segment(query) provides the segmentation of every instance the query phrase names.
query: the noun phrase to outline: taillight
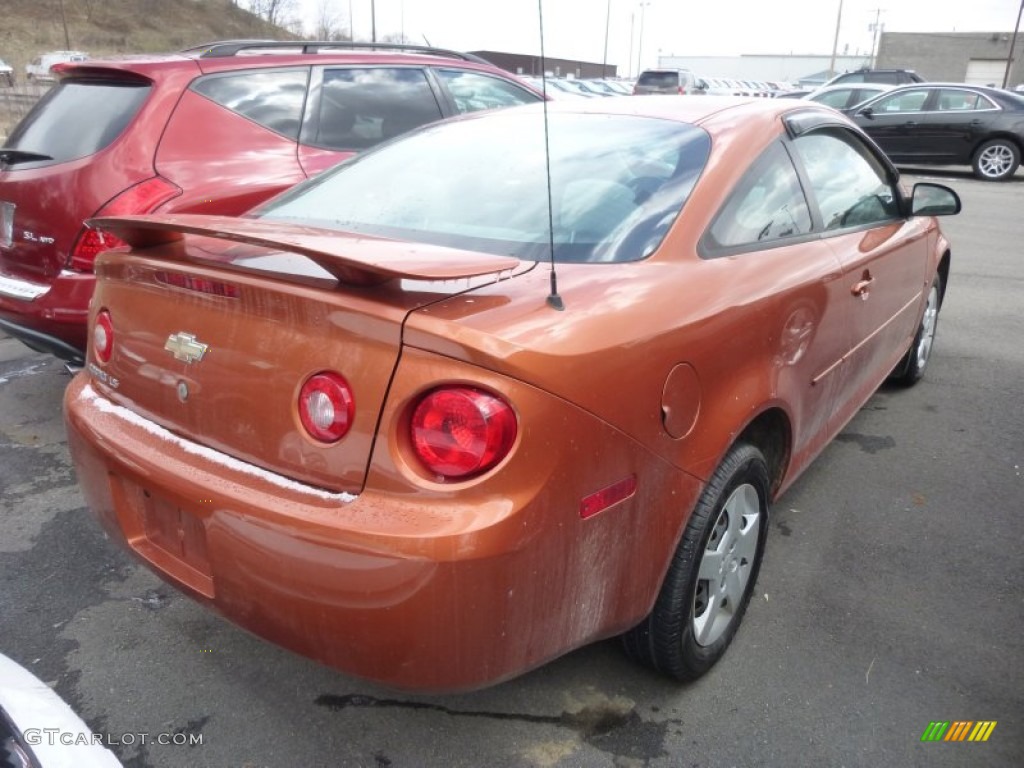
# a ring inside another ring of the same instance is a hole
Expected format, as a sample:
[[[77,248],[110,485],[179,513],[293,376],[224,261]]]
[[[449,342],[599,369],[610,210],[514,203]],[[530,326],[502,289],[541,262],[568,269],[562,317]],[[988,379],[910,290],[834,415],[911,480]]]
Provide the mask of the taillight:
[[[679,85],[678,89],[678,93],[681,95],[686,95],[686,91],[685,87]]]
[[[511,406],[495,395],[471,387],[453,386],[433,390],[424,396],[413,412],[411,423],[411,439],[414,452],[429,472],[445,479],[465,479],[482,473],[496,465],[507,455],[515,440],[517,432],[517,418]]]
[[[107,310],[102,310],[97,315],[93,325],[92,338],[93,351],[98,360],[103,363],[107,363],[111,358],[114,342],[114,331],[110,314]]]
[[[108,216],[150,213],[165,202],[181,194],[181,189],[161,177],[157,176],[132,186],[113,198],[97,211],[94,216]],[[70,268],[77,271],[91,271],[96,257],[100,252],[113,248],[126,245],[124,241],[108,233],[101,232],[84,226],[73,248],[69,262]]]
[[[338,441],[348,432],[353,420],[355,407],[353,394],[346,380],[339,374],[328,371],[315,374],[304,383],[299,394],[298,410],[301,423],[309,435],[320,442],[331,443]]]

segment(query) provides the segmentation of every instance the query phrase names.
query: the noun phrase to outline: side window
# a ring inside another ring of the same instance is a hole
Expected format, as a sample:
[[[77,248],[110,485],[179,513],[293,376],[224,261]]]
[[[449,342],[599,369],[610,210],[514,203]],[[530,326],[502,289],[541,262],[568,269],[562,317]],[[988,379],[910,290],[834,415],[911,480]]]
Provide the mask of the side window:
[[[805,234],[811,231],[811,217],[798,177],[788,154],[781,144],[775,143],[752,166],[717,216],[709,229],[710,245],[717,248],[751,245]]]
[[[878,113],[890,113],[917,112],[921,111],[928,96],[928,89],[918,89],[899,93],[878,101],[873,106],[873,112]]]
[[[293,140],[297,139],[307,87],[308,77],[307,68],[282,71],[264,71],[215,76],[199,80],[192,86],[193,90],[223,106],[275,132]]]
[[[969,111],[992,108],[991,104],[979,94],[968,91],[953,89],[939,89],[936,109],[940,111]]]
[[[442,113],[424,71],[420,69],[374,67],[325,69],[321,91],[318,127],[313,144],[333,149],[365,149],[420,126],[441,119]]]
[[[535,102],[540,98],[525,89],[499,78],[474,72],[454,70],[440,69],[436,71],[447,87],[455,104],[458,114]]]
[[[797,138],[793,143],[797,156],[806,171],[812,193],[818,204],[826,230],[859,227],[893,220],[899,216],[899,205],[895,190],[887,180],[885,169],[863,144],[843,130],[812,132]]]

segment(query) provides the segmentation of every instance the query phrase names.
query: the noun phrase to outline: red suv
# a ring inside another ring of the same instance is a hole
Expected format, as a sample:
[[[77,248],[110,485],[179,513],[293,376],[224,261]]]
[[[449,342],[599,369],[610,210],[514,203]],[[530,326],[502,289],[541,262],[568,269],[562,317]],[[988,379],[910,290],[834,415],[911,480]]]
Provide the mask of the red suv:
[[[239,215],[280,191],[360,151],[426,123],[466,112],[538,101],[542,95],[509,74],[472,55],[422,47],[342,43],[281,43],[235,40],[167,55],[89,61],[56,67],[58,82],[17,126],[0,152],[0,330],[34,348],[79,364],[84,354],[87,308],[93,289],[92,265],[97,252],[122,244],[116,238],[85,227],[83,221],[94,216],[162,211]]]

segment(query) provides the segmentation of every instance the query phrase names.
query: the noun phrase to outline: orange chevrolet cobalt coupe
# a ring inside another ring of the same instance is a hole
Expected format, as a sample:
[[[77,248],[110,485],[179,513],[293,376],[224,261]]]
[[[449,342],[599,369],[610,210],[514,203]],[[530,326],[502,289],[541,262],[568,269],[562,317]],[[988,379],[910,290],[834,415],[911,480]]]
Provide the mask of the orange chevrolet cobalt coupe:
[[[72,452],[86,497],[106,530],[166,579],[246,629],[351,674],[407,689],[456,690],[492,685],[597,639],[622,634],[628,654],[672,677],[691,680],[709,670],[731,643],[753,590],[768,528],[769,507],[888,376],[912,384],[924,374],[950,269],[950,248],[934,217],[959,211],[956,193],[933,183],[906,190],[886,157],[848,120],[830,109],[785,100],[637,97],[520,108],[426,127],[291,190],[245,218],[169,214],[95,219],[92,225],[129,243],[98,258],[86,366],[67,390],[65,408]]]

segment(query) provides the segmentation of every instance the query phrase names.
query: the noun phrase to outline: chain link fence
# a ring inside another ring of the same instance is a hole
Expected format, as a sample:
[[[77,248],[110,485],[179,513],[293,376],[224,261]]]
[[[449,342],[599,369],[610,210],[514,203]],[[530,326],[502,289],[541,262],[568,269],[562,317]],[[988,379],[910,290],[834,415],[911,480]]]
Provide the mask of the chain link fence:
[[[0,86],[0,146],[13,129],[41,97],[52,87],[53,83],[36,81],[31,83],[20,83],[7,87]]]

